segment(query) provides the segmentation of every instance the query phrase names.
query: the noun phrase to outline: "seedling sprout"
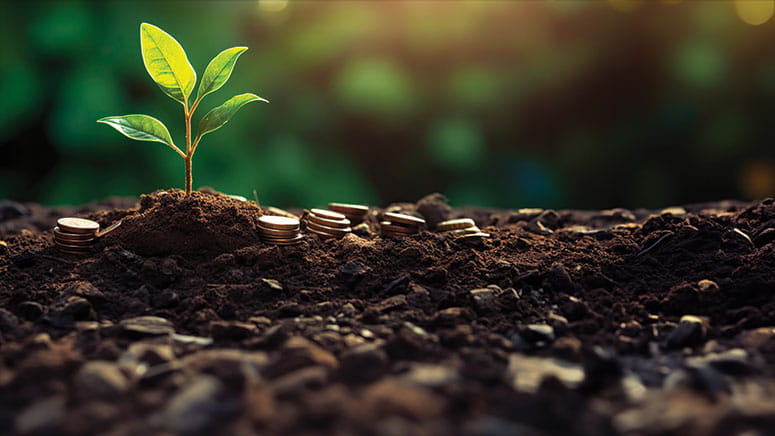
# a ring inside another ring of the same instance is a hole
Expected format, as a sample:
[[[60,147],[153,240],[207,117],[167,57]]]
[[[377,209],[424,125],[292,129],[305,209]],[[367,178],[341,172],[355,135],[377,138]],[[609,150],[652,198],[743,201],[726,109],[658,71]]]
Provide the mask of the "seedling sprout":
[[[269,101],[251,93],[239,94],[229,99],[224,103],[210,111],[200,120],[196,136],[192,137],[191,121],[194,113],[205,96],[221,88],[230,77],[239,56],[246,51],[248,47],[233,47],[222,51],[209,62],[200,81],[196,96],[191,104],[190,100],[196,83],[197,76],[182,46],[171,36],[158,27],[148,23],[142,23],[140,29],[142,58],[146,69],[151,77],[168,96],[182,104],[185,118],[185,152],[175,145],[167,128],[162,122],[148,115],[134,114],[100,118],[98,122],[108,124],[124,135],[134,140],[159,142],[168,146],[185,160],[185,194],[190,194],[192,190],[192,160],[203,136],[220,128],[227,123],[242,106],[252,101]]]

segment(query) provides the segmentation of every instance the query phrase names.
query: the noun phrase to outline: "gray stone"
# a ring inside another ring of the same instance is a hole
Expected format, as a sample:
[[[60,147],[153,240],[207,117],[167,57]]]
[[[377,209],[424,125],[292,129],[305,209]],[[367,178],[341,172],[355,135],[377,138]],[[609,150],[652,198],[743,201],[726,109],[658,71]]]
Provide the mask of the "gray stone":
[[[93,397],[105,399],[113,398],[126,392],[130,387],[130,382],[116,363],[105,361],[90,361],[83,365],[75,377],[75,384],[79,394],[86,398]]]
[[[690,315],[684,315],[681,319],[679,323],[668,336],[665,342],[666,349],[677,349],[702,343],[705,339],[706,331],[705,321],[698,317]]]
[[[440,388],[446,386],[450,386],[458,382],[460,375],[458,369],[453,367],[435,364],[417,363],[412,363],[408,370],[400,378],[404,381],[417,386],[428,388]]]
[[[508,370],[512,377],[512,381],[514,388],[520,391],[531,393],[536,392],[540,386],[542,381],[547,377],[554,377],[569,388],[574,388],[580,386],[586,376],[582,366],[557,359],[532,357],[520,354],[512,354],[509,358],[509,363]]]
[[[163,335],[168,335],[174,333],[174,328],[173,323],[164,318],[153,316],[141,316],[122,320],[119,324],[119,327],[124,331],[132,334],[152,336]]]
[[[470,290],[469,293],[472,297],[475,309],[481,313],[488,313],[496,311],[498,308],[497,296],[502,292],[499,287],[495,286],[493,287],[482,288]]]
[[[23,318],[30,321],[34,321],[39,319],[43,315],[45,308],[41,304],[34,301],[24,301],[18,305],[17,309],[17,313]]]
[[[5,332],[9,332],[13,330],[18,326],[19,322],[17,317],[12,313],[4,308],[0,308],[0,331]]]
[[[48,431],[55,433],[55,429],[63,420],[65,413],[66,398],[60,395],[56,395],[35,402],[30,405],[17,416],[14,423],[15,431],[19,434],[45,433]]]
[[[91,304],[84,298],[76,296],[71,296],[59,300],[50,306],[46,319],[51,324],[57,327],[71,327],[75,321],[96,320],[96,314]]]
[[[190,380],[175,393],[164,409],[153,421],[156,425],[174,432],[187,434],[194,433],[204,433],[215,426],[224,414],[235,409],[236,402],[222,399],[225,388],[217,378],[205,375],[200,375]]]
[[[517,349],[522,350],[534,348],[542,348],[551,344],[555,339],[554,329],[552,326],[543,324],[529,324],[519,328],[516,334],[512,335],[511,339]]]
[[[236,321],[214,321],[210,323],[211,336],[216,339],[223,339],[240,340],[255,336],[259,333],[258,328],[253,324]]]
[[[357,346],[346,351],[341,355],[340,360],[339,377],[343,380],[352,383],[360,383],[369,382],[377,379],[387,370],[388,364],[388,358],[387,354],[382,347],[374,343],[370,343]]]

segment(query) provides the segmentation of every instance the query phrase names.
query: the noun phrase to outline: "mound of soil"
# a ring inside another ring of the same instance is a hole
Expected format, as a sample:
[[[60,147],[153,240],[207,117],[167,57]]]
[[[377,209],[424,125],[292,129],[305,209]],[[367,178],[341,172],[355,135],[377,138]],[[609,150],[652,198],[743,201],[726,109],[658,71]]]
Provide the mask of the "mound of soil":
[[[431,224],[447,218],[470,217],[493,237],[472,244],[432,231],[399,240],[378,237],[376,210],[355,233],[337,241],[307,237],[299,246],[279,247],[260,243],[256,234],[257,206],[211,192],[183,196],[178,190],[145,195],[134,207],[119,199],[77,210],[105,226],[121,218],[123,226],[98,243],[93,253],[82,257],[62,254],[54,248],[50,229],[58,213],[75,211],[4,203],[0,222],[0,434],[76,434],[107,433],[238,434],[527,435],[562,434],[691,435],[770,434],[775,426],[775,217],[775,201],[710,203],[654,211],[617,209],[597,211],[450,209],[439,195],[384,208],[424,216]]]
[[[194,192],[190,195],[185,195],[185,191],[175,190],[157,191],[149,195],[143,195],[140,200],[139,208],[127,211],[120,227],[105,237],[107,244],[115,243],[135,253],[146,256],[162,256],[175,254],[185,256],[213,257],[258,243],[257,228],[258,218],[262,215],[261,210],[255,203],[236,200],[225,195],[211,192]],[[101,221],[105,221],[106,216],[101,216]]]

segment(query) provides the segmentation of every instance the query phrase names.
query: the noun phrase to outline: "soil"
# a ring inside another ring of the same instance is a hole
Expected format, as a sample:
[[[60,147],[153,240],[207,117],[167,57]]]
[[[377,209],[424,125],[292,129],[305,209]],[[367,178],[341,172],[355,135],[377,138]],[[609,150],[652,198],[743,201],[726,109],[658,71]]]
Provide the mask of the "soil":
[[[278,247],[259,242],[255,227],[262,208],[209,190],[186,195],[173,189],[130,199],[112,199],[78,208],[50,208],[29,204],[0,202],[0,420],[1,434],[180,434],[581,435],[775,435],[775,200],[708,203],[658,211],[621,209],[589,211],[450,209],[439,194],[371,211],[367,220],[341,241],[308,237],[298,246]],[[428,230],[398,241],[377,236],[376,222],[385,209],[425,217],[431,228],[443,218],[472,217],[492,238],[468,242]],[[85,255],[62,254],[54,247],[51,229],[58,216],[87,216],[105,226],[122,219],[122,224]]]

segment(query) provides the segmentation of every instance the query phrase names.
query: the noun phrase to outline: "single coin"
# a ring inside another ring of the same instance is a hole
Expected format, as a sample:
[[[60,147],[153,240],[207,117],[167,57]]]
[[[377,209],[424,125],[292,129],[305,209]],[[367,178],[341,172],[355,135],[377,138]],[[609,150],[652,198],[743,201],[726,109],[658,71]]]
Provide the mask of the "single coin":
[[[306,217],[307,222],[313,222],[320,225],[329,227],[342,229],[351,227],[351,223],[349,219],[345,218],[335,220],[333,219],[329,219],[315,215],[311,214],[307,214]]]
[[[88,246],[93,245],[96,239],[95,238],[87,239],[64,239],[56,235],[54,237],[54,242],[63,244],[76,245]]]
[[[269,244],[276,245],[294,245],[300,243],[304,238],[303,234],[291,239],[270,239],[262,238],[262,241]]]
[[[84,234],[82,233],[96,233],[99,229],[99,223],[91,220],[81,218],[69,217],[57,219],[57,224],[60,230],[64,232]]]
[[[117,221],[106,228],[102,230],[95,233],[95,236],[99,238],[100,237],[102,237],[118,228],[122,223],[122,221]]]
[[[334,235],[343,236],[352,231],[351,227],[343,228],[337,228],[321,225],[311,221],[309,221],[306,223],[308,231],[312,229],[332,234]]]
[[[56,242],[55,244],[56,246],[71,250],[76,250],[80,249],[83,250],[87,250],[93,246],[93,244],[87,243],[88,244],[72,243],[68,243]]]
[[[384,212],[384,218],[390,221],[394,224],[400,224],[417,227],[426,224],[424,219],[405,214],[390,212]]]
[[[475,226],[474,227],[470,227],[462,229],[458,229],[449,231],[451,233],[457,235],[461,235],[459,236],[470,234],[477,233],[481,232],[481,229]]]
[[[315,234],[325,239],[334,238],[338,238],[336,239],[343,237],[344,235],[326,232],[312,228],[308,228],[307,231],[312,234]]]
[[[300,222],[298,219],[282,216],[272,215],[267,216],[263,216],[259,218],[259,223],[262,227],[279,230],[295,230],[300,228]]]
[[[80,241],[89,240],[93,240],[95,237],[95,235],[91,233],[74,233],[64,232],[59,229],[59,227],[55,227],[53,230],[55,238],[58,238],[64,240],[76,240]]]
[[[341,213],[329,210],[312,208],[310,211],[311,214],[321,218],[332,220],[342,220],[347,218]]]
[[[472,233],[463,235],[458,237],[457,239],[466,239],[485,238],[489,238],[491,235],[489,233],[477,232],[476,233]]]
[[[462,218],[458,219],[454,219],[441,222],[437,224],[436,229],[438,231],[447,231],[472,227],[476,227],[476,224],[473,219],[467,218]]]
[[[279,230],[266,228],[262,226],[259,226],[259,230],[261,235],[271,237],[287,238],[291,238],[296,237],[299,233],[299,229],[291,230]]]
[[[353,216],[360,217],[367,213],[369,209],[369,207],[365,205],[342,203],[329,203],[328,206],[329,210],[341,213],[347,216]]]
[[[389,221],[381,221],[380,226],[381,230],[385,231],[401,233],[408,234],[412,234],[417,233],[417,229],[408,227],[398,226]]]
[[[62,247],[57,247],[58,251],[69,254],[80,255],[86,254],[90,252],[90,250],[80,249],[70,249]]]

